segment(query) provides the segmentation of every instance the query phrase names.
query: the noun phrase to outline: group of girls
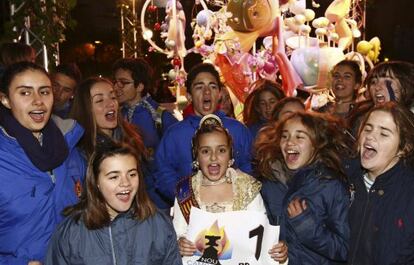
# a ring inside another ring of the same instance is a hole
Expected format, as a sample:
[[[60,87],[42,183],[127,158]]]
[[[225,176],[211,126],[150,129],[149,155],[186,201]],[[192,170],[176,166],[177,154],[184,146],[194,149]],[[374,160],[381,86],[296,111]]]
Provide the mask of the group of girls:
[[[351,146],[344,125],[330,113],[324,114],[305,112],[305,105],[297,98],[284,98],[279,85],[265,81],[256,90],[250,109],[256,113],[250,121],[252,131],[257,132],[254,154],[256,159],[255,178],[234,167],[232,137],[216,115],[205,115],[192,139],[192,151],[195,169],[194,174],[181,180],[177,186],[173,223],[153,205],[146,192],[143,172],[147,156],[142,139],[132,126],[122,120],[112,83],[104,78],[91,78],[82,82],[74,100],[70,116],[76,120],[63,120],[51,115],[53,104],[51,81],[44,69],[30,62],[21,62],[6,68],[1,80],[0,154],[0,264],[182,264],[181,256],[192,255],[196,249],[194,243],[187,239],[188,212],[183,210],[182,203],[189,200],[192,207],[197,207],[209,212],[248,210],[266,212],[271,223],[281,225],[281,241],[267,251],[275,261],[292,264],[410,264],[414,256],[414,201],[411,191],[414,187],[414,116],[407,107],[411,107],[413,93],[408,80],[400,76],[395,69],[406,69],[407,74],[411,73],[410,64],[406,68],[378,65],[377,75],[371,73],[368,88],[374,103],[364,110],[366,114],[359,117],[359,129],[354,131],[356,149]],[[341,97],[341,90],[349,86],[340,79],[346,79],[352,66],[344,64],[337,75],[338,104],[348,104],[351,97]],[[352,104],[347,105],[350,115],[359,107],[354,94]],[[343,108],[335,107],[333,112],[343,117]],[[348,87],[356,92],[359,79]],[[191,196],[179,193],[186,188],[192,190]],[[269,92],[269,86],[275,87],[278,93]],[[62,223],[62,210],[66,218]]]
[[[141,167],[146,160],[141,136],[120,118],[118,104],[110,81],[100,78],[92,78],[84,81],[74,102],[72,116],[78,120],[64,120],[52,115],[53,103],[52,85],[48,73],[41,67],[31,62],[20,62],[7,67],[1,78],[0,140],[0,264],[9,264],[121,264],[182,264],[174,230],[169,218],[158,212],[146,193]],[[63,223],[63,211],[67,218]],[[56,235],[51,239],[53,231]]]

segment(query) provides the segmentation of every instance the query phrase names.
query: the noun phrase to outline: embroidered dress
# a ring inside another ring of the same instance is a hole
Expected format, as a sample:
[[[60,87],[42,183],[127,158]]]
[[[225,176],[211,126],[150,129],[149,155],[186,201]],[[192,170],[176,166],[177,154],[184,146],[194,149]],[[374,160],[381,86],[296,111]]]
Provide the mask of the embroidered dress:
[[[224,202],[204,203],[200,200],[200,189],[203,177],[201,171],[199,171],[194,175],[184,180],[185,181],[191,181],[191,188],[190,192],[195,200],[196,205],[191,207],[198,207],[204,211],[216,213],[223,212],[245,210],[266,212],[264,204],[261,195],[260,196],[261,183],[249,175],[239,170],[228,168],[226,175],[230,177],[232,181],[233,195],[233,200]],[[173,222],[178,238],[186,235],[188,224],[176,197],[174,205],[174,217]],[[177,187],[178,191],[181,187]]]

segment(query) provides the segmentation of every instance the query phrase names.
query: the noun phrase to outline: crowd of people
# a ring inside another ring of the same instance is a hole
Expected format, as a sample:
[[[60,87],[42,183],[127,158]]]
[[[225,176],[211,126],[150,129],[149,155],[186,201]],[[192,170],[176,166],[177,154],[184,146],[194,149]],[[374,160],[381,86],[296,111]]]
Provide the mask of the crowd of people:
[[[414,113],[414,65],[408,62],[390,61],[377,64],[364,78],[358,62],[345,60],[334,66],[331,72],[331,89],[335,100],[318,109],[310,109],[301,97],[286,97],[281,84],[263,79],[252,83],[252,93],[246,97],[242,121],[236,120],[230,96],[215,66],[207,63],[198,64],[189,70],[185,84],[189,103],[181,118],[155,100],[153,91],[154,77],[150,66],[145,59],[120,59],[114,64],[111,78],[97,77],[83,78],[75,63],[60,65],[49,74],[44,68],[34,63],[33,50],[28,46],[6,44],[0,51],[0,264],[25,265],[58,264],[182,264],[182,257],[195,255],[196,245],[187,236],[191,209],[196,208],[212,213],[239,211],[252,211],[265,214],[271,224],[280,226],[280,241],[265,251],[276,263],[299,265],[341,264],[370,265],[414,264]]]

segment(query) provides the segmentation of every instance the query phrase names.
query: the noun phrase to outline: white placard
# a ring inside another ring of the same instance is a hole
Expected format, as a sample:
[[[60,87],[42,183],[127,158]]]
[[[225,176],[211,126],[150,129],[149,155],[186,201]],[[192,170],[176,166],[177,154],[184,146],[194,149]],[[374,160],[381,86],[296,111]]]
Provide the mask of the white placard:
[[[269,249],[278,242],[279,236],[279,226],[271,226],[266,215],[262,212],[246,211],[237,211],[221,213],[210,213],[192,206],[187,235],[187,239],[195,243],[198,250],[194,256],[183,258],[183,265],[205,265],[210,264],[219,265],[274,265],[279,263],[273,260],[268,253]]]

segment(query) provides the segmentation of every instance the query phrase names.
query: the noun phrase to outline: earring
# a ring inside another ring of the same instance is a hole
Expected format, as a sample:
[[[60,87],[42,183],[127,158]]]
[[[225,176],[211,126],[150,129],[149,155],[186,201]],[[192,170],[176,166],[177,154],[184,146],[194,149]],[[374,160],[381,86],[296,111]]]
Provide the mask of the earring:
[[[198,170],[199,169],[199,165],[198,161],[193,161],[192,164],[192,166],[194,170]]]
[[[228,165],[229,168],[232,167],[234,163],[234,159],[230,159]]]

